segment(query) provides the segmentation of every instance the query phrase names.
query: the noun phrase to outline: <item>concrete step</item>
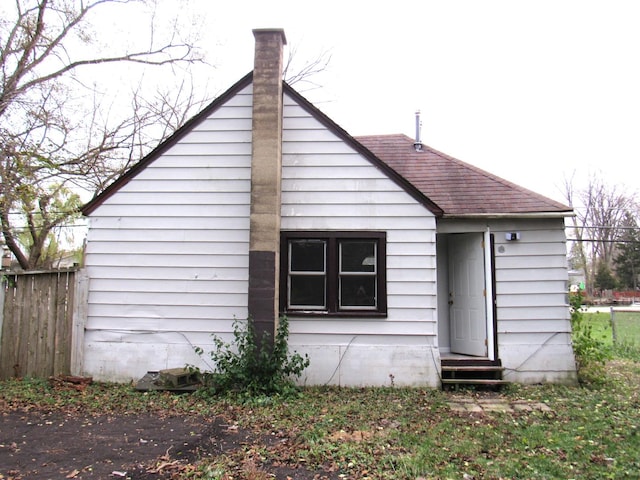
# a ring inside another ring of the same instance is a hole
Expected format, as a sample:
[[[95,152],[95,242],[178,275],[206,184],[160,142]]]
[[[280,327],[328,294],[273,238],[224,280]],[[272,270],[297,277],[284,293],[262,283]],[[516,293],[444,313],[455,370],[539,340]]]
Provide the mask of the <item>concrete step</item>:
[[[499,372],[504,371],[504,367],[500,366],[483,366],[461,365],[442,365],[442,372],[480,372],[484,371],[491,372]]]
[[[505,380],[499,379],[472,379],[450,378],[444,378],[440,380],[444,384],[463,384],[494,385],[503,385],[511,383]]]

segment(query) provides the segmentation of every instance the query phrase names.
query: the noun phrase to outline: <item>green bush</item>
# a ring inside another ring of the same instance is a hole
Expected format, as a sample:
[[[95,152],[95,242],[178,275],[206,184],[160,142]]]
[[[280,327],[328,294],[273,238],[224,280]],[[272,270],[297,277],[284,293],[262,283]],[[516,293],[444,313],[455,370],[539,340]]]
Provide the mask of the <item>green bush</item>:
[[[577,364],[579,377],[584,378],[588,376],[593,378],[599,376],[606,360],[611,359],[611,348],[601,339],[596,338],[591,324],[585,322],[583,314],[581,310],[583,297],[581,292],[569,293],[570,305],[573,349]]]
[[[280,317],[275,338],[272,343],[270,335],[266,332],[259,343],[252,320],[233,322],[234,340],[232,344],[228,344],[215,334],[212,335],[215,349],[208,353],[215,365],[215,372],[201,372],[193,367],[189,367],[199,372],[204,383],[203,393],[212,395],[234,392],[251,397],[287,394],[295,390],[294,379],[299,378],[304,370],[310,363],[308,355],[302,356],[295,351],[290,355],[288,349],[288,318]],[[203,348],[196,347],[196,354],[204,355]]]

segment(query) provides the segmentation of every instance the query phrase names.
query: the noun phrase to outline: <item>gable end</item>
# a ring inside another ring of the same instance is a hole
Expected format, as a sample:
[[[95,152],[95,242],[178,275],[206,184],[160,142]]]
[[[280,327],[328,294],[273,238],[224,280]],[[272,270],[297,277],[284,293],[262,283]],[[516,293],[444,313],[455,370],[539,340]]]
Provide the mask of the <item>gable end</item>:
[[[253,78],[253,72],[250,72],[201,111],[189,120],[142,159],[123,174],[98,195],[82,207],[81,212],[83,215],[88,216],[97,209],[100,205],[114,194],[165,152],[176,144],[184,137],[200,122],[205,119],[252,82]]]
[[[330,130],[351,147],[364,157],[372,164],[431,212],[435,217],[441,217],[444,212],[437,204],[427,197],[416,187],[354,138],[305,98],[291,87],[285,81],[284,86],[285,93],[292,97],[299,105],[323,125]]]

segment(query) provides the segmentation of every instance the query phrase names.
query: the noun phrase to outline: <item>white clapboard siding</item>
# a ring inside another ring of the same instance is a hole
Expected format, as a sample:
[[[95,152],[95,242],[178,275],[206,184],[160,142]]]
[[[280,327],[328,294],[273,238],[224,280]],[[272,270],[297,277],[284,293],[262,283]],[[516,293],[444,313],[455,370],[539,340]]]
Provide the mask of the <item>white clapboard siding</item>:
[[[283,139],[282,230],[359,230],[382,231],[387,232],[387,292],[388,318],[352,319],[291,318],[292,344],[301,345],[303,337],[314,345],[339,345],[338,337],[348,333],[358,336],[360,342],[373,344],[379,336],[390,335],[398,336],[398,346],[405,343],[400,337],[433,336],[437,330],[435,320],[436,303],[435,270],[435,220],[432,214],[378,169],[288,97],[285,97],[285,111]],[[419,344],[426,346],[430,343],[422,339]]]
[[[176,242],[196,243],[223,242],[249,242],[249,231],[240,229],[207,229],[175,230],[146,230],[133,228],[122,231],[111,229],[101,228],[92,232],[92,238],[94,242],[139,242],[143,243],[148,242],[165,242],[169,243]]]
[[[157,195],[164,193],[204,192],[229,192],[231,193],[250,189],[250,180],[218,179],[214,182],[204,179],[193,179],[189,181],[188,188],[185,188],[185,184],[172,181],[172,179],[160,180],[145,180],[141,179],[131,186],[127,185],[127,192],[144,192]]]
[[[540,269],[533,269],[522,268],[518,269],[498,269],[496,272],[496,280],[499,282],[512,282],[516,281],[523,282],[535,282],[540,280]],[[544,268],[544,277],[545,281],[567,281],[568,276],[566,267],[556,267],[552,268]]]
[[[165,267],[192,267],[209,268],[214,269],[219,268],[248,267],[248,255],[206,255],[186,254],[169,255],[139,254],[121,253],[116,255],[112,254],[95,254],[91,253],[91,266],[120,266],[125,268],[152,267],[161,265]]]
[[[93,243],[91,251],[95,254],[118,254],[124,252],[136,255],[174,255],[178,256],[191,255],[242,255],[246,254],[248,242],[212,241],[188,241],[184,240],[170,241],[162,241],[148,242],[141,239],[133,241],[120,241],[116,240],[108,242]]]
[[[169,267],[162,265],[158,266],[142,267],[129,268],[125,269],[119,266],[108,265],[98,266],[91,265],[91,280],[98,278],[110,280],[114,278],[123,279],[136,279],[143,281],[156,279],[167,280],[203,281],[208,280],[218,281],[221,280],[235,280],[244,282],[248,282],[248,271],[244,268],[240,267],[224,268],[218,268],[214,269],[197,267]]]
[[[367,192],[382,192],[389,191],[390,186],[387,178],[373,178],[355,179],[351,180],[333,177],[330,182],[325,181],[319,182],[313,178],[282,178],[282,185],[283,191],[294,192],[347,192],[351,191],[358,192],[362,191]]]
[[[114,379],[135,378],[144,374],[146,370],[182,366],[195,341],[203,341],[211,345],[210,334],[216,332],[229,336],[234,319],[246,319],[247,311],[251,142],[251,89],[247,88],[194,127],[191,131],[106,200],[92,213],[86,251],[86,262],[90,285],[85,342],[88,372],[99,378]],[[171,349],[167,345],[182,346]]]
[[[146,192],[142,193],[133,191],[127,191],[115,196],[110,205],[146,205],[165,206],[170,207],[176,205],[190,205],[196,207],[215,205],[219,204],[224,205],[245,205],[247,200],[245,193],[235,191],[227,192],[213,191],[201,192],[197,191],[181,192],[165,192],[160,198],[150,192]]]
[[[244,217],[225,217],[224,219],[214,218],[174,217],[159,217],[151,218],[122,216],[120,217],[91,217],[90,222],[91,229],[98,229],[125,230],[134,229],[153,230],[155,229],[181,231],[186,230],[201,230],[202,228],[219,229],[240,229],[249,227],[249,219]]]
[[[530,220],[510,221],[508,225],[496,223],[492,228],[495,240],[496,289],[498,308],[500,309],[498,319],[505,319],[505,312],[519,307],[528,312],[529,318],[536,319],[537,308],[557,308],[556,318],[566,320],[568,316],[566,289],[567,272],[566,245],[564,234],[564,222],[560,219],[540,219]],[[506,241],[504,234],[505,230],[517,231],[522,235],[519,241]],[[508,227],[504,230],[497,229]]]
[[[108,279],[93,277],[91,287],[93,292],[130,292],[136,290],[139,292],[150,292],[174,294],[180,292],[212,294],[210,293],[231,294],[244,294],[246,285],[244,280],[232,280],[212,279],[193,281],[193,279],[173,279],[168,283],[165,278],[154,278],[145,280],[143,288],[140,286],[137,279],[122,278],[119,282],[113,282]]]
[[[245,180],[250,179],[250,169],[243,166],[227,167],[214,168],[208,167],[184,168],[180,169],[163,167],[153,168],[147,168],[139,174],[139,180],[165,180],[180,181],[199,180],[206,179],[214,181],[219,179],[234,180]],[[180,155],[173,158],[180,159]],[[190,191],[186,189],[183,191]]]

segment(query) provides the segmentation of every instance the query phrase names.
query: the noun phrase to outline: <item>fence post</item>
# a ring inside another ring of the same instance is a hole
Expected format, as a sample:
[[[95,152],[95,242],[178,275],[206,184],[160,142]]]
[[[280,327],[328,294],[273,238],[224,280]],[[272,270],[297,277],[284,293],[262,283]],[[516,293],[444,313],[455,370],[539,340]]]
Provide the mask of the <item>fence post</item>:
[[[612,335],[613,343],[614,347],[617,343],[617,334],[615,316],[615,312],[614,307],[610,307],[610,318],[612,330]]]
[[[75,304],[73,307],[73,319],[71,337],[71,362],[70,369],[72,375],[80,376],[83,374],[84,362],[84,339],[87,314],[88,300],[88,277],[83,269],[76,271],[75,282]]]

